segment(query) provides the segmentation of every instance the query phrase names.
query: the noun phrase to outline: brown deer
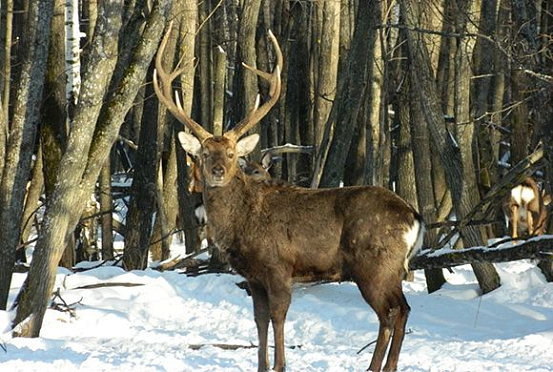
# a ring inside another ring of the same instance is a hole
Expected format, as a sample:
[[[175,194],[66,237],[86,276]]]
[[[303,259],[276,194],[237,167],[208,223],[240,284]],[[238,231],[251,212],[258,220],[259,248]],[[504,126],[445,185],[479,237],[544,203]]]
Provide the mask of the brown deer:
[[[533,178],[528,177],[519,185],[512,189],[507,201],[503,207],[504,213],[511,231],[512,238],[516,240],[518,237],[540,235],[545,232],[547,215],[547,206],[551,200],[550,196],[541,191]]]
[[[167,31],[158,51],[154,81],[156,94],[174,116],[188,127],[193,134],[179,133],[179,139],[184,149],[198,158],[204,182],[203,198],[208,218],[210,233],[216,245],[228,255],[231,266],[247,280],[252,294],[254,314],[258,335],[258,371],[266,371],[269,367],[268,344],[268,325],[272,322],[275,344],[274,371],[285,370],[284,324],[291,299],[291,286],[293,278],[315,274],[319,278],[331,277],[355,281],[365,301],[376,311],[380,323],[376,345],[369,368],[374,371],[380,370],[391,339],[390,348],[384,370],[396,370],[410,308],[402,291],[402,281],[406,274],[409,261],[421,247],[424,225],[420,216],[409,204],[388,189],[371,186],[335,188],[314,190],[257,180],[245,175],[238,165],[238,158],[250,153],[257,144],[259,136],[254,134],[241,139],[243,135],[261,120],[279,99],[281,87],[280,76],[283,60],[276,38],[269,31],[269,37],[274,46],[277,62],[273,73],[262,72],[244,64],[246,68],[270,83],[268,100],[259,107],[259,96],[255,107],[233,129],[220,136],[214,136],[186,114],[182,108],[177,94],[173,95],[171,84],[173,79],[180,74],[180,66],[170,73],[164,71],[160,62],[168,37]]]

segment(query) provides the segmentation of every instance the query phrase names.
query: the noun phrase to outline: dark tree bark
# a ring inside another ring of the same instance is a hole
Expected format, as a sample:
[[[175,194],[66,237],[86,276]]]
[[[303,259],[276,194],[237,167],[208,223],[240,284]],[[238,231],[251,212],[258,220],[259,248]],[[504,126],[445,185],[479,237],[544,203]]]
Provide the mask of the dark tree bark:
[[[54,4],[53,0],[41,0],[32,3],[29,10],[31,16],[30,21],[26,28],[27,44],[24,61],[19,82],[10,133],[6,148],[6,156],[0,186],[0,226],[0,240],[2,244],[0,259],[0,310],[6,309],[16,251],[20,238],[20,227],[23,210],[26,186],[31,170],[31,160],[35,147],[35,139],[39,117],[39,111],[44,83],[45,68],[47,59],[51,22]]]
[[[283,131],[284,136],[283,141],[287,143],[299,144],[302,143],[302,138],[309,137],[309,131],[306,133],[302,133],[302,129],[309,120],[311,106],[309,96],[309,84],[313,84],[312,78],[305,78],[309,75],[309,13],[311,5],[306,7],[295,4],[292,9],[292,14],[289,26],[290,28],[290,38],[294,41],[290,43],[288,60],[284,65],[286,73],[287,84],[285,93],[285,119]],[[296,176],[298,172],[298,165],[297,158],[292,156],[286,156],[286,162],[283,177],[292,183],[296,181]]]
[[[44,164],[45,193],[47,200],[51,195],[57,179],[57,174],[62,155],[67,145],[68,123],[66,91],[65,54],[65,0],[54,0],[54,14],[52,22],[52,29],[45,82],[44,103],[42,107],[41,128],[41,138],[43,150]],[[75,240],[72,236],[68,241],[59,264],[63,267],[69,268],[73,267],[76,261],[75,250]]]
[[[101,171],[99,179],[99,195],[101,218],[102,246],[101,251],[103,260],[110,260],[114,258],[113,235],[113,202],[111,184],[111,159],[108,160]]]
[[[198,6],[198,14],[201,27],[198,31],[199,32],[198,45],[199,63],[198,67],[199,71],[199,78],[198,80],[200,92],[199,96],[201,115],[201,123],[208,131],[213,132],[212,117],[212,82],[211,59],[211,42],[210,38],[211,18],[207,18],[212,16],[209,1],[201,1]]]
[[[396,149],[397,163],[397,187],[396,192],[405,200],[414,206],[417,210],[421,210],[418,206],[416,180],[414,160],[414,150],[421,146],[425,152],[429,151],[429,147],[413,138],[414,131],[410,126],[416,122],[411,120],[410,105],[409,71],[408,64],[405,57],[408,53],[407,49],[401,46],[406,42],[405,36],[405,32],[401,32],[398,38],[395,46],[393,75],[395,90],[395,96],[392,102],[395,114],[394,119],[394,126],[399,127],[399,132]],[[426,223],[430,222],[425,218]]]
[[[40,205],[40,198],[43,192],[44,186],[42,151],[42,146],[39,144],[32,171],[30,186],[28,187],[25,199],[25,207],[23,213],[21,225],[21,231],[20,244],[18,247],[16,255],[16,261],[26,262],[26,245],[29,239],[33,227],[36,220],[38,223],[37,215],[37,211]],[[38,232],[38,226],[36,226],[37,234]]]
[[[544,105],[544,119],[548,121],[543,123],[541,133],[543,141],[545,147],[544,152],[547,159],[546,165],[547,163],[546,171],[547,177],[545,185],[545,190],[548,195],[553,195],[553,92],[551,86],[548,86],[541,96],[544,102],[548,102],[549,104]],[[548,281],[553,283],[553,258],[544,258],[538,262],[538,266]],[[550,212],[549,224],[546,231],[550,234],[553,232],[553,219]]]
[[[176,146],[176,154],[175,163],[171,163],[177,173],[178,209],[179,216],[184,229],[186,252],[189,253],[197,252],[200,248],[201,242],[198,237],[198,228],[195,216],[196,196],[192,195],[188,192],[187,174],[187,162],[185,154],[177,140],[176,135],[182,128],[182,124],[176,123],[173,119],[173,142],[172,146]],[[196,0],[187,0],[182,3],[184,10],[180,25],[180,53],[184,61],[192,61],[194,57],[194,51],[196,28],[196,22],[198,10]],[[190,64],[190,68],[184,70],[181,76],[181,86],[183,90],[183,109],[189,113],[192,109],[194,86],[194,71],[193,64]]]
[[[336,112],[335,116],[331,114],[326,126],[334,126],[334,134],[332,138],[326,159],[320,180],[320,187],[337,187],[343,178],[345,163],[358,118],[362,108],[363,98],[366,92],[366,81],[369,65],[371,65],[371,52],[374,48],[376,37],[375,29],[370,26],[376,18],[380,23],[380,2],[372,1],[363,1],[359,3],[355,24],[355,28],[348,60],[347,71],[342,71],[345,80],[338,89],[336,100],[334,104]],[[326,151],[323,143],[318,153]],[[319,178],[316,174],[314,178]]]
[[[411,135],[415,173],[415,180],[419,210],[427,224],[437,221],[437,210],[435,202],[433,185],[432,180],[432,165],[430,151],[430,141],[428,128],[425,121],[420,102],[417,98],[418,93],[414,91],[413,86],[410,82],[408,87],[410,100],[409,101]],[[441,288],[446,281],[441,268],[435,269],[425,269],[425,274],[428,292],[431,293]],[[436,230],[428,230],[425,236],[424,247],[437,248],[439,235]],[[409,82],[413,81],[416,78],[414,69],[409,69],[410,73]]]
[[[474,125],[470,112],[470,96],[472,76],[471,67],[475,38],[471,37],[460,37],[458,41],[455,59],[455,118],[458,126],[457,133],[457,138],[461,152],[463,171],[463,177],[461,197],[462,201],[457,208],[459,215],[464,216],[470,212],[479,202],[480,198],[476,180],[476,172],[474,166]],[[469,19],[469,14],[475,13],[476,2],[473,0],[457,1],[458,8],[456,22],[457,32],[462,35],[468,32],[475,34],[477,22]],[[492,283],[496,281],[499,286],[499,277],[493,265],[489,264],[475,263],[473,269],[484,292],[488,289],[483,283]],[[484,229],[476,227],[471,227],[461,230],[461,235],[465,247],[484,246],[487,239]],[[488,288],[492,290],[496,288]]]
[[[144,113],[141,128],[131,190],[131,200],[126,219],[127,232],[125,236],[125,244],[123,258],[123,266],[126,270],[145,269],[147,266],[150,241],[153,229],[154,213],[156,209],[158,168],[160,156],[160,148],[159,141],[164,129],[158,125],[158,102],[154,92],[152,84],[148,84],[146,90],[146,100],[144,106]],[[154,72],[152,67],[149,72]]]
[[[494,144],[498,139],[498,129],[493,125],[491,125],[490,114],[491,110],[490,101],[493,72],[493,53],[489,52],[494,49],[494,45],[484,38],[478,38],[476,41],[474,56],[477,82],[474,86],[474,115],[476,128],[475,129],[478,142],[479,162],[478,183],[479,181],[481,191],[485,192],[490,189],[492,184],[496,182],[499,176],[498,161],[499,154],[494,150],[498,147]],[[482,2],[480,26],[481,24],[481,33],[491,37],[496,31],[497,9],[497,0],[491,0]]]
[[[534,103],[538,105],[539,109],[534,110],[535,120],[537,128],[535,134],[535,141],[541,141],[544,146],[544,154],[546,160],[545,174],[543,188],[548,195],[553,196],[553,85],[534,78],[533,83],[537,89]],[[543,71],[550,75],[553,75],[553,63],[551,54],[544,51],[549,51],[551,44],[551,40],[550,36],[553,35],[553,18],[551,15],[553,11],[553,3],[546,1],[542,3],[542,14],[540,22],[541,37],[539,50],[541,51],[537,59],[539,61],[538,70]],[[538,262],[538,266],[548,281],[553,283],[553,257],[543,259]],[[551,203],[549,206],[549,219],[546,231],[549,234],[553,233],[553,221]]]

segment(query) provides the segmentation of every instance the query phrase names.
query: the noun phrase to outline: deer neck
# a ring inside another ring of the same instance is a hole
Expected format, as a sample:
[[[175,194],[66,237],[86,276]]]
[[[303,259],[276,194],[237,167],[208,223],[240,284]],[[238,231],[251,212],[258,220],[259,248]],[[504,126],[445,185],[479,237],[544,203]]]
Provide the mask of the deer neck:
[[[215,241],[221,248],[227,248],[234,243],[235,237],[232,235],[234,231],[239,231],[238,226],[243,224],[245,219],[250,215],[247,202],[250,192],[248,186],[249,181],[243,173],[238,172],[227,185],[220,187],[204,187],[203,199],[209,227]]]

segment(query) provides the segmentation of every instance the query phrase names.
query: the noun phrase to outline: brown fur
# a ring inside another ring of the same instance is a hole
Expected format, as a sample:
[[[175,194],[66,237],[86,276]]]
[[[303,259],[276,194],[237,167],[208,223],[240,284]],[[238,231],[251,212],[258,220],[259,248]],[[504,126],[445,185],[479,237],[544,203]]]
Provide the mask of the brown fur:
[[[547,206],[551,200],[549,196],[540,191],[534,179],[527,177],[519,186],[515,187],[504,204],[503,209],[511,230],[511,235],[515,240],[519,237],[524,237],[544,234],[546,228],[547,210]],[[524,192],[532,197],[524,199],[520,197]]]

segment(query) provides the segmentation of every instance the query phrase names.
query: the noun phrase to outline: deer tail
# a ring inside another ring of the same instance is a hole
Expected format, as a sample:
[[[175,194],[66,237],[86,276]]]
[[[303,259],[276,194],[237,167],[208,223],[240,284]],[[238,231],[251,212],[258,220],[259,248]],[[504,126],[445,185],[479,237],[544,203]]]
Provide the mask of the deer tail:
[[[417,213],[415,213],[415,218],[413,224],[405,234],[404,237],[407,246],[406,253],[404,264],[405,272],[408,273],[409,271],[409,262],[419,251],[422,248],[424,235],[426,230],[425,228],[425,224],[421,216]]]

